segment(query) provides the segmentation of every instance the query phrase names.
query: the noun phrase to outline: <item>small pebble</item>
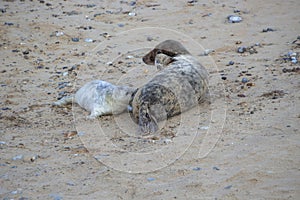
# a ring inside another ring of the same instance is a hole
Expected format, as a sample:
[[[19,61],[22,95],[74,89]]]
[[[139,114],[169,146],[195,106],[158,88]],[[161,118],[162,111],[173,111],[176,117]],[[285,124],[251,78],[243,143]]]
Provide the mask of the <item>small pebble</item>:
[[[146,179],[149,181],[154,181],[155,179],[156,178],[150,177]]]
[[[50,197],[54,199],[52,200],[61,200],[64,198],[60,196],[61,195],[55,194],[49,194]]]
[[[112,66],[113,64],[113,62],[108,62],[106,63],[108,66]]]
[[[293,57],[297,56],[297,53],[292,51],[289,51],[287,54],[288,57]]]
[[[223,76],[220,78],[223,80],[227,80],[227,77]]]
[[[136,16],[136,13],[132,12],[129,12],[128,15],[131,16]]]
[[[201,56],[206,56],[213,52],[216,52],[212,49],[207,49],[205,50],[204,51],[204,52],[199,55]]]
[[[69,186],[73,186],[77,185],[73,182],[72,181],[65,183]]]
[[[232,185],[227,185],[229,186],[224,187],[224,189],[231,189]]]
[[[64,32],[57,31],[55,34],[57,38],[58,37],[65,35],[64,34]]]
[[[11,22],[5,22],[4,25],[11,26],[15,24]]]
[[[30,158],[31,163],[32,162],[33,162],[39,158],[39,155],[36,155]]]
[[[70,39],[74,42],[79,42],[79,38],[72,38]]]
[[[291,62],[294,64],[298,63],[298,60],[297,59],[293,57],[292,59],[291,57]]]
[[[208,130],[209,128],[209,126],[203,126],[199,128],[202,130]]]
[[[10,192],[12,195],[21,194],[22,194],[22,190],[23,189],[19,188],[18,189]]]
[[[166,144],[172,143],[172,139],[167,139],[169,138],[163,140],[165,141],[162,141]]]
[[[154,40],[153,37],[149,36],[147,36],[147,41],[151,41]]]
[[[228,65],[234,65],[234,61],[229,61]]]
[[[213,169],[214,170],[219,171],[220,169],[218,167],[214,166]]]
[[[11,159],[15,161],[18,160],[23,160],[24,156],[22,155],[16,155],[18,156],[15,156]]]
[[[191,170],[197,171],[200,171],[202,169],[200,167],[196,167]]]
[[[240,47],[238,47],[237,51],[238,53],[242,53],[246,52],[247,48],[248,47],[242,46]]]
[[[131,6],[135,6],[136,5],[136,1],[132,1],[128,4]]]
[[[91,43],[89,42],[93,42],[93,39],[89,38],[86,38],[85,41],[86,42]]]
[[[233,23],[238,23],[242,21],[242,18],[240,16],[234,15],[230,15],[226,18],[228,18],[228,22]]]
[[[120,23],[116,25],[118,25],[118,27],[124,27],[125,25],[121,23]]]
[[[84,132],[80,132],[82,131],[78,132],[78,136],[82,136],[86,133]]]
[[[247,83],[249,80],[245,77],[243,78],[242,79],[242,83]]]
[[[271,32],[276,31],[274,29],[270,28],[265,28],[267,29],[263,29],[262,32]]]

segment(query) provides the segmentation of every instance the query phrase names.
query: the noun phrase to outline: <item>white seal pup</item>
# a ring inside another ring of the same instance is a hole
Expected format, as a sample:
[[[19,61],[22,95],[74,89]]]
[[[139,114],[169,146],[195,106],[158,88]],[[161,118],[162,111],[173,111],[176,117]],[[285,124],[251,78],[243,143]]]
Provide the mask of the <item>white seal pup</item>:
[[[94,80],[87,83],[82,87],[75,93],[75,102],[80,106],[86,110],[90,112],[89,119],[93,119],[99,116],[113,114],[119,114],[123,112],[128,109],[128,104],[130,100],[133,93],[136,89],[130,87],[124,86],[116,86],[112,84],[105,81],[99,80]],[[65,97],[54,103],[54,105],[59,106],[66,105],[64,104],[72,103],[73,96]]]
[[[132,118],[138,123],[140,132],[143,134],[155,133],[158,129],[158,122],[179,114],[192,108],[202,101],[206,94],[208,89],[208,74],[204,67],[178,42],[173,40],[166,40],[158,45],[151,51],[142,58],[144,62],[151,65],[163,63],[161,68],[161,69],[150,81],[133,93],[133,97],[130,103]],[[157,56],[162,56],[163,60],[161,63],[161,58],[157,58]],[[168,60],[168,56],[172,59]],[[167,59],[166,65],[164,63]]]

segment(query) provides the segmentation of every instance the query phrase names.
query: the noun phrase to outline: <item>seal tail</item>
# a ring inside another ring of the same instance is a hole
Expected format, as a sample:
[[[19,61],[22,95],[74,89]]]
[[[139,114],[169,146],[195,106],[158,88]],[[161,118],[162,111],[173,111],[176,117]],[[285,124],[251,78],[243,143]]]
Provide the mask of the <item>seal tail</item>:
[[[142,104],[139,110],[139,131],[143,134],[148,134],[155,133],[158,129],[158,124],[156,118],[152,115],[150,111],[149,104],[147,103],[143,103],[145,104]]]

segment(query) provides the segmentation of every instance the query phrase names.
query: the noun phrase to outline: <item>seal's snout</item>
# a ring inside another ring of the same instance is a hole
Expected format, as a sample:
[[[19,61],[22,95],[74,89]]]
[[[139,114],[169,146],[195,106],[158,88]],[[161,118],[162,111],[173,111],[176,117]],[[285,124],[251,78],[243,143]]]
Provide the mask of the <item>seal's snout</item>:
[[[154,50],[151,51],[142,58],[143,62],[148,65],[154,65],[155,58],[156,52],[155,48]]]

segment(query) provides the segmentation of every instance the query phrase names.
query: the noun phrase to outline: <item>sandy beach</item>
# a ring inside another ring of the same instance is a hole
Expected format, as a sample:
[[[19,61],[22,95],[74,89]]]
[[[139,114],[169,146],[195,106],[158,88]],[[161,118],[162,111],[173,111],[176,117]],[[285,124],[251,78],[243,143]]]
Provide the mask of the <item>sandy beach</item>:
[[[90,0],[86,1],[30,0],[2,0],[0,4],[0,47],[1,51],[0,82],[0,198],[7,200],[48,199],[52,200],[75,199],[299,199],[300,195],[300,57],[300,1],[256,0],[177,1],[153,0],[122,1]],[[99,79],[118,85],[140,87],[158,72],[155,67],[143,63],[142,58],[150,49],[167,38],[180,41],[209,72],[209,96],[206,101],[193,109],[160,124],[161,130],[159,134],[146,138],[137,135],[137,126],[126,112],[115,116],[102,116],[95,120],[86,120],[89,113],[75,104],[63,107],[53,106],[54,101],[73,94],[88,81]]]

